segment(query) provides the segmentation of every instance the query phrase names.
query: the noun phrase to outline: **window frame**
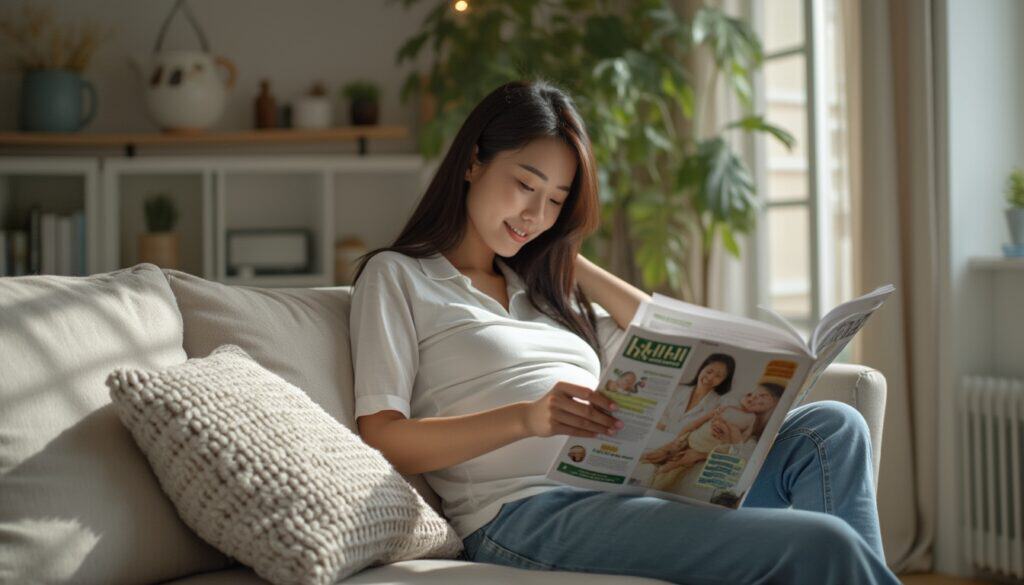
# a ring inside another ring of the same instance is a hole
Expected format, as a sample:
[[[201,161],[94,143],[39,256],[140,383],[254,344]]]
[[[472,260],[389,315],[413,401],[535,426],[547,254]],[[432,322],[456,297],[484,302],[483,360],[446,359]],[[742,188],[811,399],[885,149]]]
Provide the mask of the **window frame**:
[[[825,0],[802,0],[804,42],[765,54],[764,63],[796,55],[803,55],[805,59],[807,167],[807,197],[802,199],[765,200],[752,234],[753,254],[747,254],[748,314],[757,316],[759,306],[770,306],[771,295],[768,232],[766,228],[769,210],[784,207],[800,207],[808,210],[810,310],[807,322],[793,319],[793,324],[800,329],[811,330],[821,318],[824,310],[831,308],[829,299],[834,298],[835,267],[832,262],[836,252],[834,238],[827,238],[826,228],[832,211],[828,198],[822,195],[831,192],[831,168],[826,75]],[[767,137],[751,135],[747,139],[746,147],[754,182],[760,187],[766,185],[768,176]],[[763,0],[744,0],[744,12],[754,30],[763,38],[766,7]],[[768,110],[763,66],[753,73],[753,103],[755,112],[764,113]]]

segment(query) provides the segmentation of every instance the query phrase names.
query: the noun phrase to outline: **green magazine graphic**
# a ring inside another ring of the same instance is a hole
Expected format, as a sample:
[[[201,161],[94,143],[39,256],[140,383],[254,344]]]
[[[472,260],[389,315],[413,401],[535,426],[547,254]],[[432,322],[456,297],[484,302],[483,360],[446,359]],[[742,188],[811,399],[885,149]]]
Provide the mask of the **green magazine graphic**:
[[[637,361],[674,368],[681,368],[690,350],[689,346],[678,345],[646,339],[635,335],[630,338],[623,355]]]

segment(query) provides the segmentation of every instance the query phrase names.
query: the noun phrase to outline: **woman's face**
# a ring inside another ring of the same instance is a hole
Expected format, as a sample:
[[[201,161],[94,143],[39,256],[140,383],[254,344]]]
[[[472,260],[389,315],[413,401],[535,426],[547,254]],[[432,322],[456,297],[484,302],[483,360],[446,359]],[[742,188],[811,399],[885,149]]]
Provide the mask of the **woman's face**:
[[[705,365],[698,375],[698,385],[714,388],[723,382],[728,375],[728,368],[724,363],[715,361]]]
[[[769,391],[762,387],[758,387],[756,390],[752,391],[745,395],[742,401],[743,409],[749,412],[759,414],[767,412],[773,409],[777,403],[777,399]]]
[[[513,257],[523,246],[554,225],[569,193],[577,165],[575,153],[561,139],[546,137],[534,140],[518,151],[504,151],[499,153],[485,166],[475,161],[465,175],[470,184],[467,199],[468,227],[490,250],[502,257]]]

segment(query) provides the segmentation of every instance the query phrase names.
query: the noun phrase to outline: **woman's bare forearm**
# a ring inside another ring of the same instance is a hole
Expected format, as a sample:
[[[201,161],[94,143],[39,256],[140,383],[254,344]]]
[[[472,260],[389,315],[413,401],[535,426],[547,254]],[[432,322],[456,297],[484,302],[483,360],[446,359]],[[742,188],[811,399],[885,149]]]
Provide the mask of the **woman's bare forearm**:
[[[648,294],[598,266],[580,254],[577,258],[575,264],[576,279],[583,291],[589,299],[599,304],[608,312],[619,327],[625,330],[635,314],[641,303],[651,299]]]
[[[382,452],[401,474],[410,475],[442,469],[464,462],[529,436],[525,422],[525,411],[528,403],[521,402],[477,413],[459,416],[418,419],[399,419],[390,421],[377,427],[370,437],[364,436],[372,446]]]

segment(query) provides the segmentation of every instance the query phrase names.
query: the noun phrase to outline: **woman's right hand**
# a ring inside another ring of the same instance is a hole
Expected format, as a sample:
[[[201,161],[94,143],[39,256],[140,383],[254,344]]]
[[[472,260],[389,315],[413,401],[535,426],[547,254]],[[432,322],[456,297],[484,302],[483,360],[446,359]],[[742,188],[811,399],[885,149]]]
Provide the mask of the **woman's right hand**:
[[[614,412],[618,407],[615,402],[602,394],[586,387],[559,381],[549,392],[537,400],[526,403],[525,426],[528,436],[546,437],[557,435],[566,435],[595,438],[598,434],[614,435],[624,423],[604,412]],[[578,402],[576,398],[586,400],[589,404]]]

